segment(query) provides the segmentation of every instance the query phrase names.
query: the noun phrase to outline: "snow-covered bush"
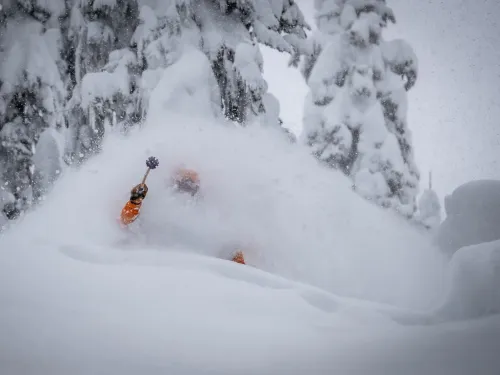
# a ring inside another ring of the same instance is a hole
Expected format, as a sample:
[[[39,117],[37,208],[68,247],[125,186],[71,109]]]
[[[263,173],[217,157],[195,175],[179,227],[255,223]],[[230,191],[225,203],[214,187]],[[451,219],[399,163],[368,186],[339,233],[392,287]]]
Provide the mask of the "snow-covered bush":
[[[312,37],[307,48],[302,49],[306,54],[303,60],[302,71],[310,90],[305,102],[304,129],[301,140],[310,147],[313,154],[323,163],[344,173],[351,178],[353,186],[362,196],[384,207],[391,207],[408,218],[416,212],[416,196],[418,192],[419,172],[414,162],[411,135],[406,122],[406,92],[415,84],[417,73],[417,58],[409,45],[401,40],[385,41],[382,37],[382,31],[389,21],[396,22],[392,10],[381,0],[320,0],[315,2],[317,31]]]
[[[424,226],[429,229],[434,229],[438,227],[441,222],[441,205],[437,194],[434,190],[430,189],[426,189],[423,193],[419,200],[418,208],[418,212],[415,218],[417,222],[421,223]]]
[[[500,240],[500,181],[494,180],[479,180],[467,183],[455,189],[451,195],[446,196],[444,204],[446,213],[446,218],[440,226],[437,233],[437,243],[445,252],[452,253],[462,247],[496,240]]]
[[[414,217],[414,221],[420,225],[424,226],[425,228],[433,231],[440,225],[441,221],[441,205],[440,200],[437,194],[433,189],[432,184],[432,174],[430,171],[429,176],[429,185],[427,189],[425,189],[420,198],[418,204],[418,211]]]

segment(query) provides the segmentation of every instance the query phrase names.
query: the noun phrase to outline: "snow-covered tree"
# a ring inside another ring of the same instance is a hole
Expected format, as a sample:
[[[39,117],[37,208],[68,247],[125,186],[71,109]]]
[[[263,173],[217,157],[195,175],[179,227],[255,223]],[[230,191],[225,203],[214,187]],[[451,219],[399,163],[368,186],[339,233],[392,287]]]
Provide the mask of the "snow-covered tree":
[[[263,61],[258,42],[282,52],[293,54],[301,50],[306,37],[305,30],[309,28],[300,10],[294,0],[251,0],[245,1],[227,0],[209,1],[200,1],[194,9],[194,18],[201,31],[202,48],[212,62],[212,66],[221,91],[221,107],[226,117],[239,123],[248,123],[268,111],[276,114],[276,107],[270,108],[276,101],[267,90],[267,84],[263,77]],[[274,123],[279,124],[278,116],[274,116]],[[270,119],[267,115],[264,123],[270,124]]]
[[[2,32],[0,36],[0,166],[2,188],[10,193],[10,200],[4,204],[2,210],[9,219],[15,218],[29,206],[32,202],[43,194],[38,188],[35,176],[45,177],[49,171],[35,168],[34,160],[40,135],[47,129],[52,129],[56,132],[62,132],[65,127],[63,112],[65,93],[62,78],[64,64],[61,58],[61,34],[56,21],[63,8],[61,1],[55,0],[51,2],[33,0],[29,1],[12,0],[2,8],[3,17]],[[60,168],[59,161],[56,157],[55,168]]]
[[[363,196],[384,207],[391,207],[407,217],[412,217],[416,210],[416,196],[418,192],[419,172],[414,162],[411,135],[406,123],[406,95],[415,83],[417,75],[417,59],[411,47],[402,40],[385,41],[381,34],[390,21],[395,22],[394,14],[384,0],[317,0],[315,4],[317,31],[311,38],[307,47],[302,48],[305,54],[302,65],[302,72],[310,89],[306,99],[302,141],[310,147],[312,152],[320,161],[333,168],[340,170],[352,179],[354,189]]]
[[[134,96],[135,107],[140,118],[146,118],[150,95],[162,78],[164,71],[178,61],[183,52],[182,45],[187,44],[198,45],[198,34],[195,30],[195,23],[189,19],[186,13],[186,6],[181,0],[173,1],[168,0],[157,4],[154,9],[147,5],[141,6],[139,17],[139,23],[135,30],[130,43],[136,55],[138,69],[137,90]],[[194,39],[190,38],[194,35]]]
[[[306,35],[304,29],[308,27],[303,16],[294,0],[249,0],[245,1],[227,0],[167,0],[153,11],[145,6],[141,12],[141,24],[136,32],[134,40],[137,46],[139,58],[143,60],[151,81],[158,73],[157,69],[170,65],[179,57],[179,40],[197,46],[209,59],[219,87],[220,97],[220,108],[225,117],[240,124],[246,124],[258,119],[264,124],[279,125],[279,106],[276,106],[277,101],[267,90],[267,84],[263,77],[263,60],[258,43],[267,45],[278,50],[292,54],[300,50]]]
[[[140,21],[132,40],[142,72],[138,102],[144,116],[149,95],[161,78],[163,70],[175,63],[183,52],[182,46],[188,44],[200,49],[210,61],[218,86],[220,112],[227,118],[239,124],[245,124],[257,121],[266,126],[280,126],[279,113],[279,101],[267,91],[267,84],[263,77],[263,59],[259,47],[261,43],[291,54],[297,54],[303,47],[306,35],[304,29],[309,27],[305,22],[302,14],[293,0],[253,0],[245,1],[223,0],[203,0],[199,1],[177,0],[168,0],[159,3],[154,9],[144,5],[140,11]]]
[[[179,60],[186,45],[193,46],[203,52],[209,60],[216,79],[219,111],[227,118],[241,124],[257,121],[266,126],[280,126],[278,100],[267,91],[267,84],[263,77],[263,60],[259,47],[259,42],[291,54],[297,54],[304,45],[306,23],[302,14],[293,0],[250,0],[246,1],[224,0],[167,0],[138,7],[136,0],[88,0],[73,2],[66,26],[68,35],[66,48],[72,95],[68,105],[69,112],[68,121],[71,129],[67,152],[70,160],[80,161],[99,148],[105,133],[118,122],[127,127],[139,122],[146,116],[150,94],[161,79],[163,72]],[[125,32],[117,26],[127,24]]]
[[[70,2],[69,16],[67,23],[66,58],[68,62],[69,90],[73,93],[67,105],[70,130],[67,148],[67,162],[83,160],[99,149],[107,130],[118,123],[125,123],[136,118],[133,100],[137,67],[136,55],[129,48],[132,35],[138,23],[139,10],[137,0],[86,0]]]
[[[415,218],[417,221],[429,229],[434,229],[440,225],[441,221],[441,206],[439,198],[437,194],[432,187],[432,176],[433,175],[429,174],[429,184],[428,189],[424,190],[419,200],[418,207],[418,212]]]

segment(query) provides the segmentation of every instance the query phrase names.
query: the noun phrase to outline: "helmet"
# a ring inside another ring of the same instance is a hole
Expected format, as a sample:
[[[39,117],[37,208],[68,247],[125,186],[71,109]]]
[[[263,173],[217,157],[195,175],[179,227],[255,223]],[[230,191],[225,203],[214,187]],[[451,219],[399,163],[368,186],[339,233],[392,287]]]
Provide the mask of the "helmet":
[[[179,191],[186,192],[194,196],[198,192],[200,185],[200,181],[198,173],[194,170],[185,168],[178,168],[175,172],[173,179],[174,184]]]

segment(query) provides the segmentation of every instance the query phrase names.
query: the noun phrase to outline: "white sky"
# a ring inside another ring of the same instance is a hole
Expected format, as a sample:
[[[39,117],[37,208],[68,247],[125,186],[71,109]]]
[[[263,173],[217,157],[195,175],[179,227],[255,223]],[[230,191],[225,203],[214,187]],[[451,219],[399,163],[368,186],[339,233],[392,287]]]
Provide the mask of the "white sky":
[[[386,32],[385,39],[403,38],[413,46],[419,59],[419,76],[416,86],[409,92],[409,110],[408,117],[409,127],[412,132],[416,159],[421,172],[422,185],[427,186],[429,169],[433,171],[433,186],[441,197],[449,193],[459,185],[472,179],[493,178],[500,179],[500,78],[500,0],[452,0],[448,1],[426,0],[388,0],[388,5],[393,8],[398,22]],[[276,95],[281,103],[281,115],[286,124],[296,132],[301,132],[303,103],[307,88],[299,72],[287,66],[288,57],[268,48],[263,48],[265,63],[265,77],[269,84],[269,91]],[[313,0],[298,0],[303,11],[313,27]]]

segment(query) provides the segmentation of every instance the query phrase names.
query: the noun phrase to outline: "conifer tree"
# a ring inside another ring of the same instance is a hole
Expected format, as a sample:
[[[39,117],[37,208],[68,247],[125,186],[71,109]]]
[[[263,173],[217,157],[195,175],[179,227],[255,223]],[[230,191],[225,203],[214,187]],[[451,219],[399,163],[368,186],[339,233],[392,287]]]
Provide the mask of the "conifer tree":
[[[45,134],[47,138],[64,132],[65,126],[63,111],[65,96],[63,80],[64,64],[61,58],[61,34],[57,20],[64,10],[64,2],[56,0],[50,2],[33,0],[29,1],[12,0],[3,5],[0,38],[0,112],[0,182],[4,190],[8,192],[10,197],[7,202],[3,202],[3,214],[10,219],[16,218],[44,193],[50,175],[54,178],[54,171],[61,168],[58,152],[54,150],[52,163],[45,169],[35,163],[35,157],[40,137]]]
[[[80,162],[100,149],[105,134],[118,124],[125,126],[130,119],[136,119],[133,95],[135,88],[135,78],[138,64],[134,52],[129,48],[133,33],[139,21],[139,10],[137,0],[84,0],[70,3],[70,15],[67,25],[66,56],[69,77],[68,90],[71,94],[67,106],[68,113],[69,133],[66,155],[67,163]]]
[[[303,142],[311,148],[311,152],[324,164],[341,171],[351,179],[355,190],[364,197],[384,207],[390,207],[407,217],[412,217],[416,210],[416,196],[418,192],[419,172],[414,162],[411,135],[406,122],[407,92],[415,85],[417,74],[417,59],[411,47],[403,40],[384,41],[382,33],[389,22],[395,22],[395,16],[384,0],[319,0],[315,2],[316,8],[316,22],[318,31],[310,40],[301,68],[310,90],[306,99],[305,108]]]

